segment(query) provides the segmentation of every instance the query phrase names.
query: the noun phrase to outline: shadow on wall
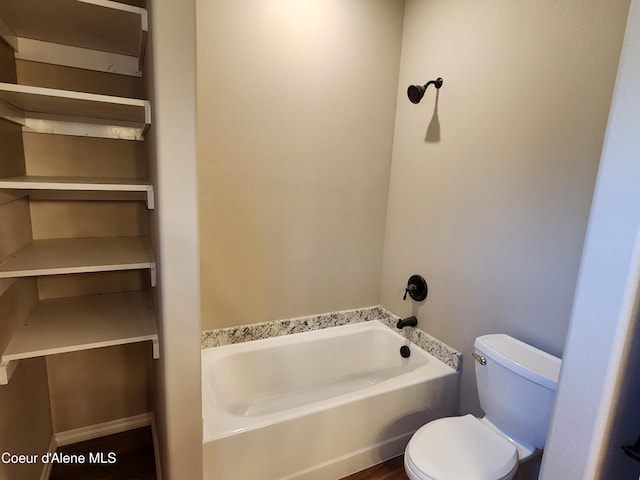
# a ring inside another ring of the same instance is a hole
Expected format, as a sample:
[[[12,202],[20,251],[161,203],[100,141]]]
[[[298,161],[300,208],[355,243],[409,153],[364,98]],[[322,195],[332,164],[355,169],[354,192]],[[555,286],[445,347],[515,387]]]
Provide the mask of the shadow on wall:
[[[439,90],[436,90],[436,95],[434,109],[432,117],[427,129],[425,137],[425,143],[435,143],[440,142],[440,124],[438,116],[438,108],[439,94]]]

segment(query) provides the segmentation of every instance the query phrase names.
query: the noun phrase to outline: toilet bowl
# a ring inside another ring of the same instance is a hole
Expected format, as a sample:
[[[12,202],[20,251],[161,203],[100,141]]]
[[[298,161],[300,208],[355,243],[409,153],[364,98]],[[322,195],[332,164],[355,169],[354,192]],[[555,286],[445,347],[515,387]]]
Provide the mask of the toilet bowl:
[[[520,462],[527,460],[537,452],[508,438],[491,426],[483,419],[479,419],[470,414],[459,417],[447,417],[430,422],[416,431],[406,449],[404,458],[407,475],[412,480],[472,479],[480,480],[508,480],[513,478]]]
[[[428,423],[416,431],[406,447],[404,460],[407,476],[412,480],[508,480],[514,478],[519,464],[540,453],[543,448],[560,368],[560,359],[506,335],[488,335],[475,340],[476,375],[481,407],[487,416],[480,419],[472,415],[441,418]]]

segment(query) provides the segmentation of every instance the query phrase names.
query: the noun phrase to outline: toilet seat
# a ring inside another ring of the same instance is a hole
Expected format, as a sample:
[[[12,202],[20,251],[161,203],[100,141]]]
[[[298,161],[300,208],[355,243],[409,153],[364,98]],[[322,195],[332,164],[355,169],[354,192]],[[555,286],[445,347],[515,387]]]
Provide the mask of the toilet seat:
[[[518,466],[518,454],[515,445],[471,415],[456,417],[449,417],[435,420],[423,426],[413,435],[405,451],[405,466],[408,474],[412,480],[507,480],[512,478]]]

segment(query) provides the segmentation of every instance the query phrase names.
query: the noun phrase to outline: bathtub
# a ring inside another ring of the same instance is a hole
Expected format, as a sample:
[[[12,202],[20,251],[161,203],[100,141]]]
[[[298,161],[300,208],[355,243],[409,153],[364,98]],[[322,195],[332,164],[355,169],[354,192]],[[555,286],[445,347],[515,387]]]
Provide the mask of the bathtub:
[[[457,372],[378,321],[365,322],[202,350],[203,424],[204,480],[336,479],[401,454],[413,432],[423,424],[435,418],[456,414],[459,383]],[[401,357],[400,348],[409,345],[411,355],[407,358]]]

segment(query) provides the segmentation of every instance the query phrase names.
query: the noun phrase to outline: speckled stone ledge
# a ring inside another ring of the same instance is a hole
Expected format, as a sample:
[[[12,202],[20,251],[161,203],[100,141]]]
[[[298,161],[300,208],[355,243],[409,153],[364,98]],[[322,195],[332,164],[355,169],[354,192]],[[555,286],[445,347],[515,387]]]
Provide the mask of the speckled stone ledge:
[[[395,327],[399,317],[379,306],[369,307],[294,318],[219,329],[202,332],[201,341],[201,348],[208,348],[279,336],[368,321],[377,320],[395,331],[404,335],[408,340],[456,370],[460,370],[462,354],[420,329],[408,326],[400,331]]]

